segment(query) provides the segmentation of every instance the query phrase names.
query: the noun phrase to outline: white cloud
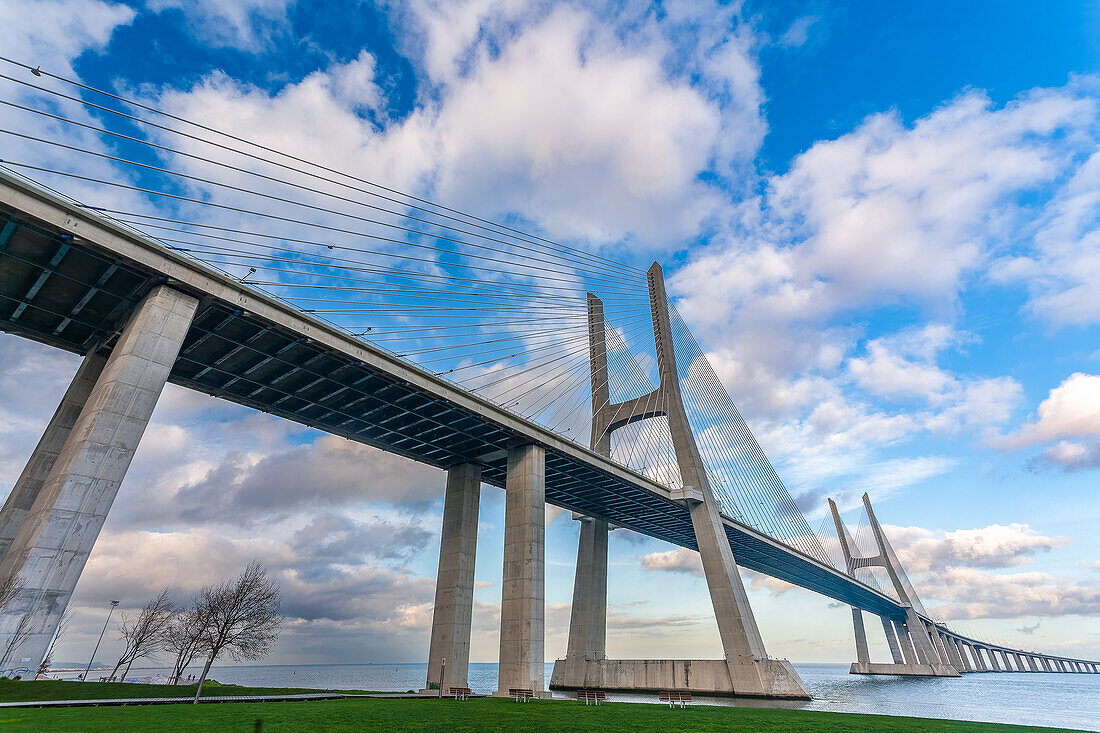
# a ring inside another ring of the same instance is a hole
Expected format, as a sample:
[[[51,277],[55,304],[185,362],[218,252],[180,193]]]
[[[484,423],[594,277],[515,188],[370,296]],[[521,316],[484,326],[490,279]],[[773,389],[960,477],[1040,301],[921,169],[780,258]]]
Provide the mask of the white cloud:
[[[692,574],[701,577],[703,573],[701,560],[698,552],[683,548],[677,548],[668,551],[651,553],[642,557],[642,566],[648,570],[660,570]]]
[[[810,31],[820,20],[820,17],[809,15],[797,18],[779,38],[779,45],[786,47],[799,47],[805,44],[809,37]]]
[[[999,281],[1025,284],[1030,294],[1028,310],[1054,326],[1095,324],[1100,318],[1100,295],[1095,285],[1100,279],[1100,152],[1095,152],[1076,171],[1048,206],[1030,251],[1013,257],[1006,257],[993,267],[993,274]]]
[[[116,28],[129,24],[136,15],[134,10],[124,5],[98,0],[4,0],[0,5],[0,27],[8,29],[4,41],[4,56],[34,66],[40,66],[54,73],[65,75],[72,73],[72,62],[84,51],[104,49]]]
[[[1058,441],[1040,455],[1041,461],[1066,469],[1088,468],[1100,464],[1100,376],[1083,373],[1074,373],[1049,392],[1048,397],[1041,402],[1034,417],[1014,433],[990,440],[993,446],[1008,450],[1015,450]]]
[[[1026,524],[1014,523],[1007,525],[994,524],[983,528],[937,531],[916,527],[885,526],[884,531],[898,555],[899,560],[908,572],[919,573],[940,570],[946,567],[1005,568],[1030,563],[1038,552],[1047,552],[1065,546],[1068,542],[1066,538],[1043,536]]]
[[[918,594],[932,613],[945,619],[1044,617],[1073,614],[1100,615],[1100,586],[1093,581],[1059,577],[1040,571],[1007,573],[1003,570],[1032,563],[1037,555],[1054,551],[1070,544],[1067,538],[1042,535],[1027,524],[1012,523],[1007,525],[992,524],[986,527],[948,531],[887,525],[883,528]]]
[[[717,205],[714,192],[695,178],[713,156],[721,122],[719,109],[689,84],[668,79],[658,55],[635,51],[600,32],[597,18],[564,7],[508,42],[498,57],[483,59],[445,95],[438,121],[440,161],[436,190],[439,196],[463,207],[483,210],[490,201],[494,216],[520,211],[560,237],[584,237],[597,242],[617,240],[627,233],[662,242],[692,234],[707,211]]]
[[[295,0],[148,0],[147,7],[154,12],[177,10],[182,12],[189,28],[200,39],[213,46],[225,46],[260,52],[273,34],[283,30],[288,21],[286,13]]]
[[[1057,577],[1041,572],[997,574],[974,568],[956,567],[940,572],[927,574],[920,581],[919,589],[926,597],[945,600],[932,611],[938,616],[946,619],[1015,618],[1028,616],[1093,615],[1100,614],[1100,586]]]
[[[934,360],[940,351],[957,341],[959,336],[952,327],[946,324],[929,324],[920,328],[869,341],[866,347],[867,357],[849,359],[848,370],[858,385],[869,392],[886,397],[922,397],[932,400],[955,381],[950,375],[935,365]]]

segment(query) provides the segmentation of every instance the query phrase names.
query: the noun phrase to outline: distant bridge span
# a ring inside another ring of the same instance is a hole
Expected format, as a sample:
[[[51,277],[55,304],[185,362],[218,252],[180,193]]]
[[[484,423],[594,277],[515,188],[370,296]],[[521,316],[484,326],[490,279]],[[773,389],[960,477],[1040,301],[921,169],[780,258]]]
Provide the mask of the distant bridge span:
[[[273,297],[14,176],[0,172],[0,329],[84,356],[112,353],[136,311],[156,292],[180,293],[195,310],[166,380],[444,469],[467,465],[479,468],[482,482],[506,487],[510,455],[523,446],[537,446],[545,455],[545,502],[693,550],[699,549],[689,501],[683,495],[636,472]],[[724,515],[720,522],[738,564],[888,619],[905,619],[910,606],[755,529]],[[0,634],[10,633],[18,614],[39,613],[41,618],[20,654],[41,659],[113,498],[112,493],[95,526],[79,535],[79,546],[62,543],[67,565],[56,572],[22,607],[0,615]],[[8,550],[27,540],[19,531],[24,518],[42,507],[20,506],[14,491],[0,523],[0,572],[17,572],[33,553],[23,546],[21,559]],[[1016,654],[1021,652],[959,637],[926,617],[919,618],[928,628],[978,648]],[[1051,659],[1096,671],[1095,663],[1046,656]],[[519,675],[519,680],[542,689],[541,676],[534,680]]]

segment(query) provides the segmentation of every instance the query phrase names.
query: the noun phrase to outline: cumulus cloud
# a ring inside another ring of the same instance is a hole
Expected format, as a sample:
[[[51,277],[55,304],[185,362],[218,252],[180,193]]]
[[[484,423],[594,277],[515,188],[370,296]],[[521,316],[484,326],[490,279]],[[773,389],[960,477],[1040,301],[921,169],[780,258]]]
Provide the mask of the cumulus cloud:
[[[1100,585],[1086,583],[1069,578],[1060,578],[1041,572],[997,574],[975,568],[955,567],[940,572],[928,573],[920,579],[919,590],[924,597],[945,600],[933,609],[937,616],[947,619],[1001,618],[1016,618],[1029,616],[1090,615],[1100,614]]]
[[[1055,443],[1041,453],[1038,460],[1042,463],[1067,470],[1095,467],[1100,464],[1100,376],[1083,373],[1074,373],[1067,378],[1040,403],[1035,416],[1014,433],[990,440],[992,445],[1007,450],[1017,450],[1042,444]]]
[[[132,523],[154,522],[161,526],[177,524],[230,522],[242,526],[274,521],[304,510],[370,503],[421,508],[441,498],[445,479],[438,469],[332,435],[322,435],[311,444],[263,453],[229,451],[212,464],[202,463],[191,468],[202,471],[200,475],[175,487],[163,486],[170,493],[133,514]],[[141,452],[144,461],[144,441]]]
[[[56,73],[71,73],[73,61],[84,51],[104,49],[116,29],[130,23],[136,15],[135,11],[125,5],[101,0],[22,0],[0,4],[0,25],[12,30],[5,39],[5,56],[32,66],[40,65]]]
[[[651,553],[642,557],[642,566],[648,570],[660,570],[690,574],[702,577],[703,572],[699,553],[685,548],[676,548],[668,551]]]
[[[1041,535],[1026,524],[1014,523],[1008,525],[993,524],[983,528],[963,529],[945,532],[913,527],[884,526],[884,530],[906,570],[917,573],[931,571],[948,566],[958,566],[974,568],[1008,568],[1032,562],[1036,554],[1066,546],[1068,539]]]
[[[922,433],[983,435],[1002,428],[1022,402],[1022,385],[1008,375],[960,375],[941,366],[940,357],[973,341],[943,316],[955,314],[959,296],[1042,212],[1027,205],[1024,195],[1057,199],[1094,140],[1095,96],[1088,80],[1073,80],[1062,88],[1032,90],[1000,107],[979,91],[966,92],[912,123],[891,112],[872,115],[850,133],[816,144],[794,159],[788,171],[769,178],[767,190],[750,214],[747,203],[731,213],[727,231],[718,233],[669,279],[682,314],[708,344],[721,344],[708,355],[767,451],[782,464],[782,474],[803,485],[844,475],[848,466],[873,460],[874,450],[906,441]],[[861,329],[850,317],[895,303],[935,317],[928,325],[904,327],[861,343]],[[1087,184],[1069,184],[1080,196],[1060,195],[1081,210],[1089,200]]]
[[[885,525],[884,530],[918,594],[934,614],[945,619],[1010,618],[1100,613],[1100,585],[1093,581],[1055,576],[1042,571],[1008,572],[1004,570],[1032,563],[1037,555],[1067,546],[1068,539],[1042,535],[1026,524],[1015,523],[1007,525],[995,524],[982,528],[947,531]]]

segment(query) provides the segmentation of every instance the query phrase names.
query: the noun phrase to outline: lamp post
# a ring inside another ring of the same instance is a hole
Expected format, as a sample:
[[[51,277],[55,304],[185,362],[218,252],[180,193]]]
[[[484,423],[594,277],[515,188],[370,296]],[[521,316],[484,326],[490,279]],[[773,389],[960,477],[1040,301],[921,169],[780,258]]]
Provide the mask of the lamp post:
[[[118,600],[110,600],[110,608],[99,638],[93,652],[90,660],[83,677],[83,681],[88,682],[87,678],[96,653],[101,642],[113,610],[121,602]]]

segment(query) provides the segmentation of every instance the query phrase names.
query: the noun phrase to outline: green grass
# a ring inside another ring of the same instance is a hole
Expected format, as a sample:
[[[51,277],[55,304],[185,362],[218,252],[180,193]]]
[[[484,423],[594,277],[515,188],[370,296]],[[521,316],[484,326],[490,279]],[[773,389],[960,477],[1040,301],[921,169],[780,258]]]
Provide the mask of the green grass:
[[[49,709],[0,709],[0,730],[10,733],[21,731],[49,732],[148,731],[167,733],[174,731],[234,731],[238,732],[317,731],[532,731],[559,733],[566,731],[751,731],[755,733],[860,733],[867,731],[898,733],[983,733],[1048,730],[1007,725],[763,708],[738,708],[695,705],[683,710],[649,704],[609,703],[596,707],[574,702],[534,701],[523,705],[508,699],[477,699],[461,702],[448,699],[374,699],[309,702],[248,703]]]
[[[167,697],[194,697],[196,685],[157,685],[130,683],[114,683],[55,681],[17,681],[0,677],[0,702],[59,700],[132,698]],[[203,688],[202,697],[224,696],[295,694],[329,692],[333,690],[296,688],[247,687],[221,684],[213,680],[207,680]],[[365,691],[340,690],[336,692],[356,693]]]

